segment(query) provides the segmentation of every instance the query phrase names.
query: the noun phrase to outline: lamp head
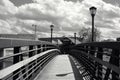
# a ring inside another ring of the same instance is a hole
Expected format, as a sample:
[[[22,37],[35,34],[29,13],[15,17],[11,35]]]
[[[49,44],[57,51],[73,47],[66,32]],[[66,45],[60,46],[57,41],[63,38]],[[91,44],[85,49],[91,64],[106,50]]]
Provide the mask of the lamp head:
[[[54,25],[50,25],[50,28],[53,29],[54,27]]]
[[[93,6],[89,8],[90,12],[92,16],[95,16],[97,8]]]

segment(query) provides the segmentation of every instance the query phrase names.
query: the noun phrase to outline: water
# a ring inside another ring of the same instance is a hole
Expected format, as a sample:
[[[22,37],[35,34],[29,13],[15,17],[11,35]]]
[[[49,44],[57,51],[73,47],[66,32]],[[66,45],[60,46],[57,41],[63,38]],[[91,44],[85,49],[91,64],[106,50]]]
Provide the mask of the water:
[[[9,66],[13,65],[13,57],[6,59],[2,61],[3,63],[3,68],[9,67]],[[4,56],[14,55],[13,54],[13,48],[6,48],[8,49],[4,49]],[[29,50],[28,49],[28,47],[22,47],[20,51],[21,52]],[[23,54],[23,59],[27,59],[28,58],[28,54],[27,52],[24,56]]]

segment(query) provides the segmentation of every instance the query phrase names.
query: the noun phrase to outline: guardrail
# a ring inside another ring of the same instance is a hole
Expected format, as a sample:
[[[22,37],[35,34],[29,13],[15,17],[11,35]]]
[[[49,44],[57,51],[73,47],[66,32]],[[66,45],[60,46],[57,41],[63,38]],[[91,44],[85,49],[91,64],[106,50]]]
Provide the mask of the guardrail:
[[[57,46],[52,44],[48,42],[41,41],[25,40],[8,39],[0,39],[0,70],[1,68],[0,73],[0,80],[33,80],[34,78],[41,69],[55,56],[61,52],[59,51]],[[13,49],[13,53],[9,55],[5,56],[4,55],[4,49],[6,49],[7,48],[11,48]],[[8,60],[12,62],[12,64],[6,67],[7,66],[4,66],[6,60]],[[27,47],[27,50],[22,51],[21,48],[23,47]]]
[[[86,71],[85,76],[89,76],[88,75],[91,77],[87,80],[95,80],[93,79],[98,80],[120,80],[120,42],[96,42],[92,43],[84,43],[74,46],[70,52],[70,54],[76,58],[84,67]]]

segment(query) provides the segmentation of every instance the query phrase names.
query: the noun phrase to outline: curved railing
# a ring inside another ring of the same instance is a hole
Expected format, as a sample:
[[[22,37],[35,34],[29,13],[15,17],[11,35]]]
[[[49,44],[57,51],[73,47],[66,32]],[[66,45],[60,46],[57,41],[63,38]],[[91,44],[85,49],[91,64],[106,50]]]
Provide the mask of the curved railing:
[[[71,49],[70,54],[76,58],[84,67],[86,71],[85,72],[85,76],[84,74],[83,72],[84,77],[89,75],[88,80],[95,80],[93,79],[98,80],[120,80],[120,66],[119,68],[120,60],[120,42],[94,42],[92,43],[85,43],[79,44],[75,46]]]
[[[41,69],[55,56],[61,52],[59,51],[57,46],[52,44],[48,42],[41,41],[27,40],[8,39],[0,39],[0,70],[1,68],[0,73],[0,80],[33,80],[34,78]],[[8,48],[10,48],[11,54],[10,54],[6,56],[5,55],[4,50]],[[7,61],[11,62],[11,64],[6,66],[5,64],[7,64]],[[22,50],[22,48],[27,48],[24,50]]]

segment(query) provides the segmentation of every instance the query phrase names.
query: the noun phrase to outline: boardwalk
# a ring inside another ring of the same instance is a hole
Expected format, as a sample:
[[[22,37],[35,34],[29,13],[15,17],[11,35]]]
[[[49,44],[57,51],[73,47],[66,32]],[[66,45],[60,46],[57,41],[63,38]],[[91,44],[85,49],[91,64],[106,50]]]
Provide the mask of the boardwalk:
[[[68,41],[69,42],[65,43],[63,47],[60,48],[70,48],[65,53],[67,54],[63,54],[61,51],[58,46],[51,43],[42,41],[22,40],[4,39],[0,39],[0,46],[1,50],[0,51],[1,55],[0,60],[0,80],[84,80],[120,80],[120,66],[119,68],[120,54],[120,42],[101,42],[87,43],[83,43],[75,45]],[[12,54],[3,56],[4,54],[4,49],[6,49],[7,48],[13,48],[13,52]],[[13,63],[14,64],[9,65],[6,67],[4,67],[4,60],[9,60],[10,58]],[[29,49],[25,51],[21,51],[21,48],[25,46],[29,47],[27,48]],[[108,61],[104,60],[104,56],[110,57]],[[64,40],[62,41],[66,41],[68,40]],[[24,58],[24,56],[26,57],[28,58]]]
[[[68,55],[59,55],[57,56],[49,62],[45,68],[39,73],[35,80],[76,80],[74,74],[72,66],[74,65],[71,66],[71,63],[69,58]],[[81,80],[83,79],[78,79]]]

